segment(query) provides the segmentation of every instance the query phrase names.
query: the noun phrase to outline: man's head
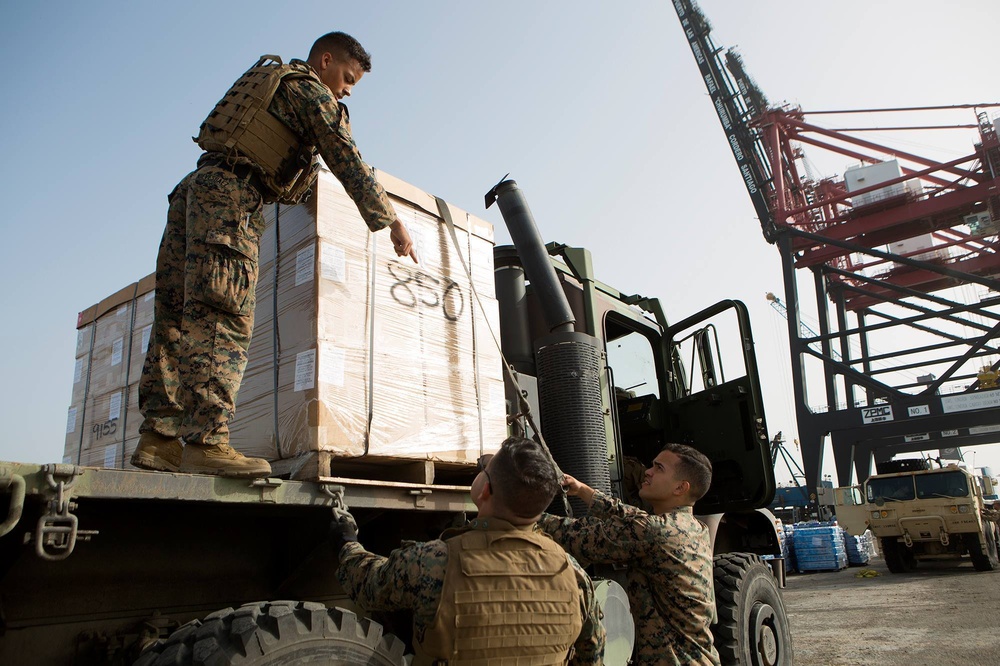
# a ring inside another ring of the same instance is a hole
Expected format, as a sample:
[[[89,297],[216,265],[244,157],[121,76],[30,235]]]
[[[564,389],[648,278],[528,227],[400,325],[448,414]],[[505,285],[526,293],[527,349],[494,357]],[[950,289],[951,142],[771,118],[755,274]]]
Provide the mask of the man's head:
[[[639,491],[639,496],[651,505],[657,514],[678,506],[691,506],[706,494],[711,483],[712,465],[707,457],[692,447],[681,444],[671,443],[666,445],[654,460],[652,465],[645,473],[645,477]]]
[[[371,71],[371,56],[357,40],[343,32],[331,32],[317,39],[309,53],[308,62],[318,74],[320,79],[328,86],[338,100],[351,95],[351,88],[362,78],[364,73]]]
[[[480,516],[494,516],[516,524],[526,524],[535,521],[547,507],[560,489],[561,478],[549,453],[541,444],[529,439],[518,437],[511,437],[504,441],[495,455],[485,456],[481,460],[482,471],[474,481],[471,490],[473,499],[480,511]]]

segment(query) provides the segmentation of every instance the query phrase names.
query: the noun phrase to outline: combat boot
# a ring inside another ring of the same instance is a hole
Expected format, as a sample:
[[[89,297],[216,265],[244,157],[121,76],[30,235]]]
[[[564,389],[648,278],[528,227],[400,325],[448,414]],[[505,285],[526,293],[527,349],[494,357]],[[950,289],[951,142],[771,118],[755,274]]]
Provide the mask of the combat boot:
[[[130,460],[131,464],[136,467],[147,470],[177,472],[181,463],[183,446],[179,438],[175,437],[168,437],[155,432],[145,432],[140,435],[137,447]]]
[[[207,446],[198,444],[185,443],[179,471],[184,473],[205,474],[236,478],[258,478],[268,476],[271,472],[271,467],[265,459],[247,457],[226,444],[214,445]]]

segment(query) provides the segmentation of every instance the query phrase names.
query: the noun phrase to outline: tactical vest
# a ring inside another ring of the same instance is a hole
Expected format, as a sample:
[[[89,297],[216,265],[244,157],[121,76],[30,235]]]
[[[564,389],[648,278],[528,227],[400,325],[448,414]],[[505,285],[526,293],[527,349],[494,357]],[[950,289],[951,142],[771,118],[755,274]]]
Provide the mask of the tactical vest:
[[[566,664],[582,628],[581,605],[582,594],[573,568],[561,547],[545,535],[526,529],[513,528],[505,530],[471,530],[448,540],[448,560],[440,602],[434,621],[426,630],[423,640],[416,644],[413,665],[481,666],[503,664],[542,666]]]
[[[228,159],[247,158],[259,173],[261,182],[270,192],[261,192],[266,200],[289,204],[299,203],[315,181],[318,164],[314,164],[315,148],[302,142],[294,132],[267,110],[281,81],[287,78],[309,78],[323,84],[310,67],[308,72],[290,65],[284,65],[279,57],[265,54],[234,84],[202,124],[198,135],[194,140],[203,150],[222,153]]]

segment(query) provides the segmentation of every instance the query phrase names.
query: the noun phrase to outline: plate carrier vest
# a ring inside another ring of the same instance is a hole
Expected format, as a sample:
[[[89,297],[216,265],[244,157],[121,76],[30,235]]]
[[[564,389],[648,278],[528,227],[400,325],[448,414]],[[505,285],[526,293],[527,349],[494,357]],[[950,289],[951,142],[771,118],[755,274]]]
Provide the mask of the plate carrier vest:
[[[581,614],[582,594],[575,572],[564,550],[546,535],[527,529],[514,528],[505,530],[471,530],[447,540],[448,561],[438,610],[422,641],[416,643],[414,665],[484,666],[503,663],[536,666],[567,664],[583,625]]]
[[[281,81],[287,78],[310,78],[323,85],[315,72],[284,64],[278,56],[264,55],[237,80],[202,124],[198,136],[193,140],[205,151],[222,153],[229,161],[241,156],[252,163],[267,191],[261,193],[265,201],[292,204],[300,203],[305,197],[315,181],[318,165],[314,162],[315,148],[302,142],[294,132],[267,110]]]

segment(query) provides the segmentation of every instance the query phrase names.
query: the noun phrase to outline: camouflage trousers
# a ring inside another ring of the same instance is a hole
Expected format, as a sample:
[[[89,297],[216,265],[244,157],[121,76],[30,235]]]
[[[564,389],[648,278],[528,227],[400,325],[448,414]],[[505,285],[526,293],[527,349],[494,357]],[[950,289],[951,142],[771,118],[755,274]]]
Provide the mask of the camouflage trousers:
[[[234,415],[237,395],[247,363],[252,332],[258,265],[258,244],[263,229],[262,202],[257,190],[233,173],[216,167],[203,167],[186,176],[169,196],[168,216],[157,259],[153,328],[139,386],[139,408],[145,418],[139,430],[184,438],[185,442],[212,445],[229,443],[229,423]]]

